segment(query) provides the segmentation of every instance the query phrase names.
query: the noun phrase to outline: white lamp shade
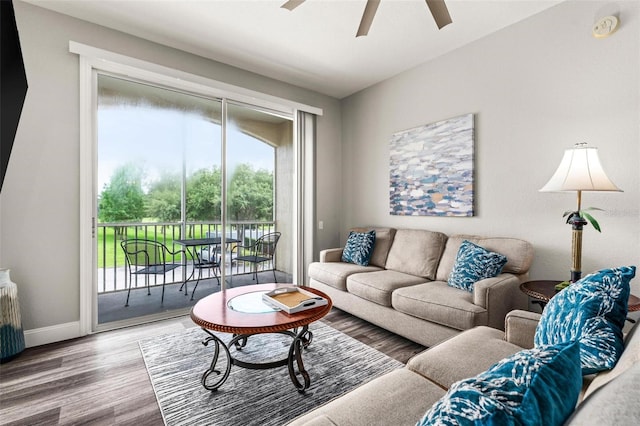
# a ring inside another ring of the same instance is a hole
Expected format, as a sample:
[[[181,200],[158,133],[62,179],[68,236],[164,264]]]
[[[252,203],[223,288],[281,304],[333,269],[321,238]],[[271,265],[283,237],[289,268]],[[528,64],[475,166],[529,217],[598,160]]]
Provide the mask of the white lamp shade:
[[[597,148],[593,147],[589,147],[585,144],[576,144],[573,148],[565,150],[564,156],[558,168],[552,177],[540,191],[543,192],[566,191],[621,191],[607,176],[603,169],[598,156]]]

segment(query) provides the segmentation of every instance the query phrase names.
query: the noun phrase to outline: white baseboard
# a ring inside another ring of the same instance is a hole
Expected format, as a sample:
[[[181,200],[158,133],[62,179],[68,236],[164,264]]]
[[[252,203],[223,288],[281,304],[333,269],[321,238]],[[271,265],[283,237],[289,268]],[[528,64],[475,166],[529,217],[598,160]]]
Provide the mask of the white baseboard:
[[[24,331],[25,339],[25,346],[28,348],[70,339],[76,338],[81,336],[80,329],[80,321],[72,322],[34,329]]]

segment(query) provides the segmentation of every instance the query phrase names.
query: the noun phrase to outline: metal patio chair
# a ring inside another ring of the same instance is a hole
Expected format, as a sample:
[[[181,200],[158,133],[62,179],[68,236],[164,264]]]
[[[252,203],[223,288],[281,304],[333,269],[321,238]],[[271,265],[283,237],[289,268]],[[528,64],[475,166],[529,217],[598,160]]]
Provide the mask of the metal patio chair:
[[[201,247],[197,254],[200,259],[212,262],[217,262],[219,267],[222,263],[221,251],[222,253],[221,243],[212,245]],[[232,249],[227,251],[225,257],[225,264],[231,265],[236,261],[232,257]],[[226,245],[234,245],[238,240],[235,232],[227,235],[227,241],[233,240]],[[220,233],[207,231],[205,234],[205,238],[220,238]]]
[[[264,269],[264,265],[270,263],[273,273],[275,282],[277,282],[275,271],[275,263],[274,261],[277,244],[281,235],[280,231],[272,233],[266,234],[256,239],[254,244],[247,246],[242,246],[238,245],[233,249],[238,253],[243,253],[231,259],[236,262],[246,262],[252,264],[253,279],[258,283],[258,265],[262,266],[261,272],[267,271],[270,269]]]
[[[186,254],[184,250],[170,251],[167,246],[157,241],[142,239],[129,239],[121,242],[121,246],[125,254],[126,262],[129,273],[129,287],[125,306],[129,306],[128,303],[134,275],[145,275],[145,283],[150,296],[149,275],[163,275],[161,304],[163,302],[166,278],[166,273],[171,271],[181,266],[181,263],[175,263],[168,261],[170,256],[175,256],[182,253],[182,259],[186,259]]]
[[[198,270],[198,277],[192,292],[190,300],[194,300],[194,295],[197,287],[202,277],[202,271],[205,269],[212,269],[215,278],[220,286],[220,281],[219,274],[221,274],[220,269],[220,248],[216,245],[209,246],[205,249],[195,250],[193,252],[194,256],[193,261],[193,268]],[[186,286],[186,282],[182,284]]]

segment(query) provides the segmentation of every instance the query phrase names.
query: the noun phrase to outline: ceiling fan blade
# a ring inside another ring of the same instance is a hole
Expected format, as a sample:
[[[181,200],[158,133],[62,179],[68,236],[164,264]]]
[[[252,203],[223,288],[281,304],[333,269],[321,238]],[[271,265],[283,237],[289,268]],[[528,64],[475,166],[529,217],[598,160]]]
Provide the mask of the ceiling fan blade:
[[[356,37],[363,36],[367,36],[368,32],[376,13],[380,0],[368,0],[362,17],[360,25],[357,32]]]
[[[452,23],[452,20],[444,0],[425,0],[428,6],[439,29],[441,29],[448,24]]]
[[[288,0],[288,1],[284,3],[281,7],[287,9],[291,11],[293,10],[302,4],[305,0]]]

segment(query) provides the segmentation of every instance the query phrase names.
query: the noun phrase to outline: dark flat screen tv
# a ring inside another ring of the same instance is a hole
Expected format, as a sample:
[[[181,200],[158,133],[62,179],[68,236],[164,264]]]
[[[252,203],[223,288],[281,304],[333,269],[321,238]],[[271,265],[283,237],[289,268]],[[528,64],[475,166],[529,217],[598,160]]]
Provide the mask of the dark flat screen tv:
[[[0,0],[0,192],[2,188],[14,140],[28,87],[13,5],[11,0]]]

